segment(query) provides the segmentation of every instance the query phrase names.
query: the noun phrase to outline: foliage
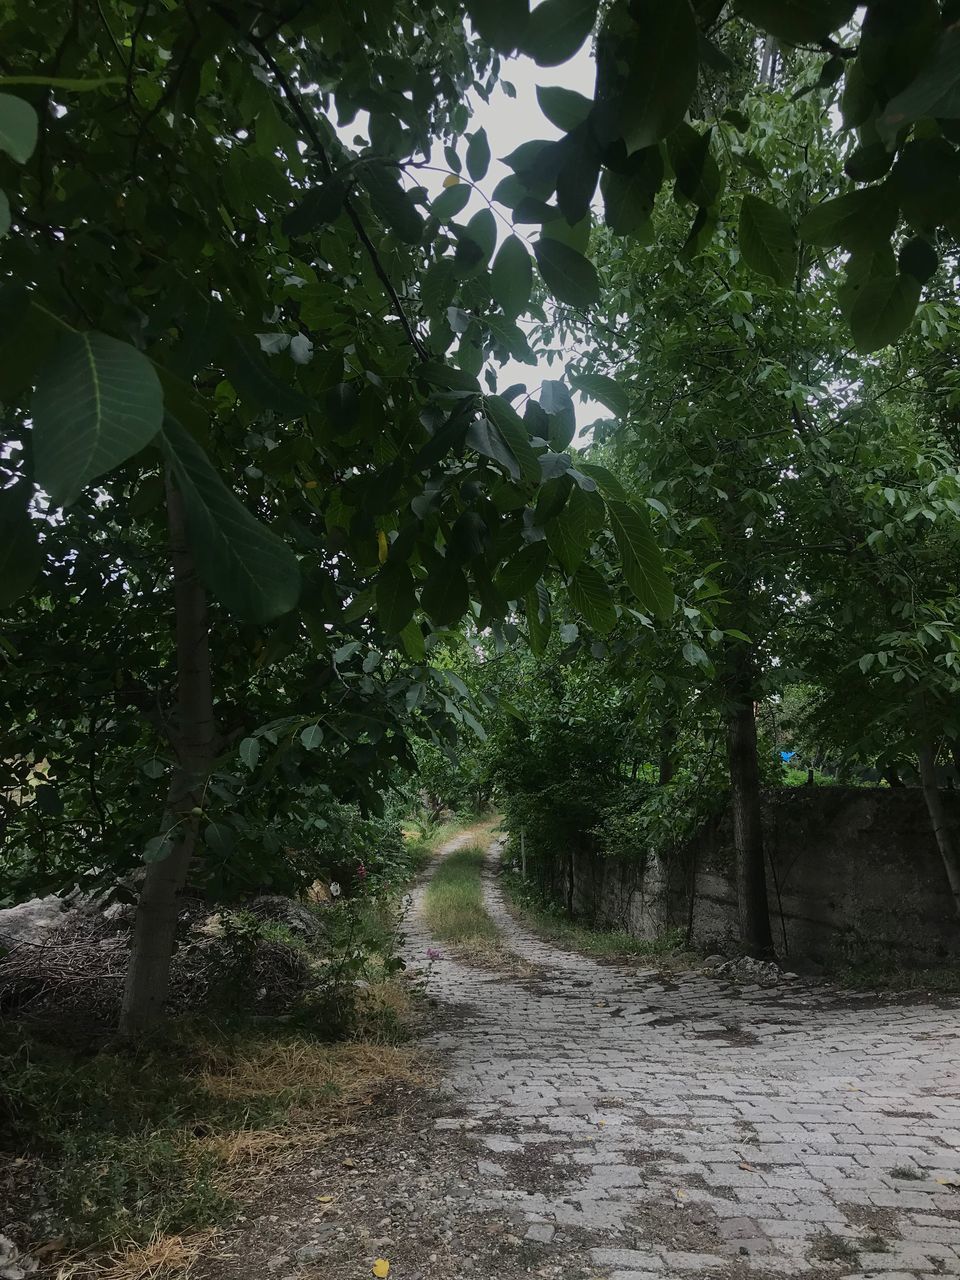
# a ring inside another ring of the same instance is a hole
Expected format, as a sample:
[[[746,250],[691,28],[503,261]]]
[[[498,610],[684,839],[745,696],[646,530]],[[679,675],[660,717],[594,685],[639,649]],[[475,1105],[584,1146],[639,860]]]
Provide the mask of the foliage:
[[[482,874],[486,853],[484,846],[471,844],[459,848],[443,858],[428,883],[424,905],[424,915],[431,934],[440,941],[467,946],[496,940],[500,932],[484,908],[482,893]]]

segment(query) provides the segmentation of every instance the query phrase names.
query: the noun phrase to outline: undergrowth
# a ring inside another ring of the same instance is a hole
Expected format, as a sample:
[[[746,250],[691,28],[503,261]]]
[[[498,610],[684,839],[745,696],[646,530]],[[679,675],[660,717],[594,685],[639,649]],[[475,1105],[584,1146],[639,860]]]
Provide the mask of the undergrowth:
[[[506,867],[501,876],[501,883],[510,902],[523,915],[525,923],[546,939],[562,947],[588,955],[604,958],[647,956],[665,959],[691,961],[691,953],[683,950],[684,939],[682,930],[675,929],[654,940],[638,938],[622,930],[603,928],[572,919],[562,906],[549,898],[534,884],[523,881],[518,870]]]
[[[466,945],[496,941],[499,937],[499,931],[483,906],[482,873],[485,856],[485,849],[480,844],[471,844],[457,850],[443,859],[428,886],[425,901],[425,914],[427,923],[434,937],[442,941]]]

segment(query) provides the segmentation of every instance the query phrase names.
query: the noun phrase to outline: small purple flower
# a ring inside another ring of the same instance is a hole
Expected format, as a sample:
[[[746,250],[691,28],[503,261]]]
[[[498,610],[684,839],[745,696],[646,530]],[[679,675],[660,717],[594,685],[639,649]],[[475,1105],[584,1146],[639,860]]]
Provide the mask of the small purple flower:
[[[433,961],[442,959],[442,952],[434,947],[428,947],[426,953],[429,960]]]

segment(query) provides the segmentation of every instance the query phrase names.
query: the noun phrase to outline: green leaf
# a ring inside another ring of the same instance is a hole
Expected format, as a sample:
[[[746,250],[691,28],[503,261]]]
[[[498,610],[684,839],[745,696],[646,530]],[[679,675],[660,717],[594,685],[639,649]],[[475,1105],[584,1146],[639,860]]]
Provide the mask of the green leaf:
[[[921,118],[960,119],[960,26],[955,21],[942,34],[933,55],[914,79],[888,103],[878,123],[878,129],[883,137],[891,141],[902,127]]]
[[[647,611],[663,618],[669,617],[674,608],[674,591],[664,568],[663,557],[651,530],[647,513],[621,500],[608,497],[606,502],[609,521],[621,558],[624,576],[631,589]]]
[[[629,44],[624,53],[628,68],[623,94],[615,99],[621,131],[628,153],[649,147],[667,136],[682,122],[696,87],[699,62],[697,27],[689,0],[634,0],[629,9],[639,28],[639,37]]]
[[[539,269],[546,284],[556,298],[560,301],[579,308],[587,308],[600,300],[600,281],[593,264],[583,256],[559,241],[549,238],[542,238],[535,243],[534,251]]]
[[[437,361],[427,361],[419,366],[418,373],[430,384],[444,390],[479,394],[481,389],[477,380],[472,374],[466,373],[456,367]]]
[[[505,469],[515,481],[520,479],[520,469],[518,461],[497,426],[486,417],[479,417],[470,424],[467,430],[465,441],[466,445],[481,455],[490,459]]]
[[[381,164],[366,164],[359,169],[360,180],[368,192],[374,213],[405,242],[418,245],[423,237],[424,224],[423,217],[411,198],[401,185],[394,171]]]
[[[741,15],[764,31],[786,42],[795,44],[819,41],[850,21],[856,7],[856,0],[736,0],[735,8]]]
[[[502,308],[506,316],[512,320],[525,311],[529,302],[532,286],[532,267],[530,255],[523,243],[517,236],[511,235],[504,240],[493,261],[490,282],[493,298]]]
[[[544,583],[538,581],[535,586],[525,597],[525,611],[528,627],[528,634],[532,650],[536,656],[542,656],[546,650],[552,627],[552,622],[549,593]]]
[[[281,225],[284,233],[290,236],[304,235],[318,227],[334,221],[343,209],[347,193],[346,185],[338,178],[332,177],[303,196],[297,206],[283,217]]]
[[[424,638],[420,627],[416,620],[412,619],[400,633],[400,638],[405,651],[410,659],[416,662],[422,662],[426,655]]]
[[[920,297],[921,285],[912,275],[900,275],[870,280],[862,286],[849,314],[850,329],[859,352],[868,354],[896,341],[912,320]]]
[[[246,737],[240,742],[238,751],[240,759],[248,769],[252,770],[255,768],[260,756],[260,744],[258,739],[254,737]]]
[[[144,847],[142,856],[144,861],[148,863],[155,863],[163,860],[169,855],[173,848],[173,833],[170,831],[154,837],[147,841]]]
[[[542,0],[531,13],[521,48],[540,66],[557,66],[573,56],[591,33],[597,17],[597,0]]]
[[[465,207],[469,201],[471,191],[469,186],[465,183],[458,183],[444,189],[433,201],[430,210],[432,216],[440,222],[448,222],[457,216]]]
[[[547,521],[544,528],[548,544],[562,567],[569,573],[574,572],[583,560],[592,540],[591,535],[598,522],[590,497],[574,485],[565,505],[558,515]],[[603,502],[593,494],[602,514]]]
[[[37,525],[25,512],[11,521],[0,524],[0,607],[7,607],[28,591],[41,572],[44,557],[37,535]]]
[[[14,161],[23,164],[30,158],[36,146],[38,134],[38,119],[36,111],[30,104],[17,97],[7,94],[0,94],[0,150],[11,156]]]
[[[440,559],[432,569],[426,583],[421,591],[421,605],[437,626],[448,627],[455,625],[469,608],[469,587],[463,572],[451,559]]]
[[[575,91],[560,87],[537,86],[536,93],[538,102],[545,117],[558,128],[567,133],[575,129],[587,119],[593,107],[592,100]]]
[[[796,248],[792,226],[786,214],[777,207],[748,193],[742,200],[739,224],[739,242],[743,259],[750,268],[773,279],[775,283],[782,285],[789,283],[796,265]]]
[[[524,545],[504,566],[494,579],[495,587],[505,599],[516,601],[525,596],[535,585],[543,575],[549,559],[549,550],[547,542],[541,541]]]
[[[482,127],[469,137],[466,155],[466,166],[472,180],[478,182],[482,180],[486,174],[490,163],[491,153],[486,131]]]
[[[378,576],[376,584],[376,599],[380,623],[384,631],[394,634],[402,633],[413,617],[416,607],[416,599],[413,578],[409,568],[403,561],[394,561],[388,558]]]
[[[305,727],[301,732],[299,736],[302,744],[306,750],[311,751],[320,746],[323,740],[323,731],[319,724],[313,724]]]
[[[628,503],[628,495],[621,483],[614,475],[603,466],[578,460],[578,469],[594,480],[603,494],[624,503]]]
[[[33,445],[37,481],[59,505],[72,501],[86,484],[121,464],[151,442],[160,428],[163,415],[163,392],[153,364],[136,348],[101,333],[72,333],[61,341],[50,363],[41,369],[33,402]]]
[[[718,198],[722,185],[722,179],[718,165],[710,150],[711,130],[702,133],[683,121],[671,134],[667,142],[667,149],[676,180],[676,190],[703,210],[711,207]]]
[[[278,536],[258,521],[226,486],[202,449],[174,418],[166,416],[161,439],[184,504],[189,543],[201,580],[232,614],[259,623],[288,612],[296,605],[300,590],[300,571],[296,555]]]
[[[915,237],[905,244],[899,253],[899,267],[901,272],[912,277],[922,285],[928,282],[936,272],[939,262],[937,252],[930,243],[921,237]]]
[[[498,396],[491,396],[486,399],[487,414],[500,431],[517,462],[520,476],[524,481],[534,484],[538,483],[540,478],[540,466],[536,455],[533,451],[527,429],[523,421],[507,401]]]
[[[800,237],[806,243],[830,248],[842,246],[851,250],[866,248],[889,241],[897,222],[898,208],[896,196],[890,183],[886,182],[882,186],[859,189],[826,201],[812,208],[801,221],[798,229]]]
[[[643,172],[623,174],[605,170],[601,177],[600,187],[604,202],[604,217],[607,226],[618,235],[634,235],[649,225],[654,206],[656,192],[663,175],[663,166],[658,149],[655,154],[660,162],[660,179],[655,187],[651,188],[649,177]]]
[[[466,6],[472,25],[484,41],[499,52],[506,54],[512,54],[522,42],[529,22],[529,0],[467,0]]]
[[[630,397],[627,389],[611,377],[599,374],[582,373],[571,376],[571,381],[576,389],[604,405],[618,417],[625,417],[629,411]]]
[[[616,610],[609,589],[598,571],[589,565],[580,565],[569,582],[568,589],[571,602],[587,624],[602,635],[609,632],[615,624],[617,619]]]

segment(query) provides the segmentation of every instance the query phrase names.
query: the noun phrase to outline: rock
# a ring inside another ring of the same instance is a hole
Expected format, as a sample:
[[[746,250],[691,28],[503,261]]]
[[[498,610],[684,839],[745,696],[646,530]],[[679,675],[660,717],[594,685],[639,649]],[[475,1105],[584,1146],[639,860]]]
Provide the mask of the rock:
[[[272,921],[282,924],[292,932],[309,941],[318,937],[323,930],[321,922],[315,911],[305,904],[281,895],[261,895],[244,905],[244,909],[261,920]]]
[[[703,961],[703,967],[707,969],[715,969],[724,964],[724,957],[718,954],[712,954]]]
[[[555,1234],[555,1227],[547,1223],[533,1223],[528,1228],[525,1234],[525,1238],[531,1241],[543,1243],[551,1243]]]
[[[21,1254],[18,1248],[11,1239],[4,1235],[0,1235],[0,1280],[23,1280],[26,1276],[35,1273],[38,1267],[38,1261],[28,1255]]]
[[[65,907],[62,899],[54,894],[43,898],[36,898],[0,911],[0,945],[10,948],[21,943],[43,943],[53,931],[64,923]]]
[[[290,1261],[289,1255],[279,1254],[268,1260],[266,1264],[267,1272],[274,1273]]]
[[[305,1263],[314,1263],[323,1260],[326,1256],[326,1250],[323,1246],[315,1244],[306,1244],[297,1249],[295,1257],[298,1262]]]

